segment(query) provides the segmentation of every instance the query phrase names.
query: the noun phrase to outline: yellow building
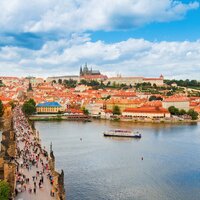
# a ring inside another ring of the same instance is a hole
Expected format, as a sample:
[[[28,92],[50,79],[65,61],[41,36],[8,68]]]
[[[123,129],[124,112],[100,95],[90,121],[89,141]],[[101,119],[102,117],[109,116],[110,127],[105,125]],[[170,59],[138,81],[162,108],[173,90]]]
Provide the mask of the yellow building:
[[[146,102],[146,99],[110,99],[105,102],[106,109],[110,110],[114,110],[113,109],[114,106],[118,106],[119,107],[121,112],[123,112],[125,109],[130,108],[136,108],[141,106],[145,103],[143,102]]]
[[[58,113],[59,111],[63,111],[63,109],[61,105],[57,102],[44,102],[46,103],[41,103],[36,106],[36,109],[37,113]]]

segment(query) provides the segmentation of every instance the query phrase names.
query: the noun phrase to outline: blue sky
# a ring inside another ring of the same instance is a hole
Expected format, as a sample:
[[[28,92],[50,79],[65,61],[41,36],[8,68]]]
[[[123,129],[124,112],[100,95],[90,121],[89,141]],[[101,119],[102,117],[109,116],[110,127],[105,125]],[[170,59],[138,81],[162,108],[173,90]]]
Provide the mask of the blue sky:
[[[101,40],[103,40],[109,43],[116,42],[117,42],[128,39],[129,38],[143,38],[147,40],[154,41],[184,41],[186,40],[191,41],[195,41],[199,39],[200,39],[200,8],[194,10],[187,13],[183,19],[167,22],[161,23],[155,22],[151,23],[135,28],[131,28],[126,30],[104,31],[100,31],[92,32],[92,41]],[[184,2],[192,2],[190,1],[181,1]]]
[[[27,0],[12,0],[12,3],[5,0],[0,0],[0,7],[2,11],[0,14],[0,69],[2,75],[22,76],[31,75],[45,77],[53,75],[73,74],[77,74],[80,66],[86,62],[94,68],[98,69],[109,76],[114,76],[119,73],[125,76],[143,76],[156,77],[162,74],[168,78],[194,78],[199,79],[198,74],[200,71],[200,0],[187,0],[183,1],[165,0],[103,0],[99,2],[98,0],[34,0],[27,5]]]

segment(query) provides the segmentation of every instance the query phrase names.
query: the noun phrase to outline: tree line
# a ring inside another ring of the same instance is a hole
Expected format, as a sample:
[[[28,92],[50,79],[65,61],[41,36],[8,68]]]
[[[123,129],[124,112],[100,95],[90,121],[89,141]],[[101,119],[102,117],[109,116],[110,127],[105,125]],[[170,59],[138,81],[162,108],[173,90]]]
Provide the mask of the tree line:
[[[79,83],[75,80],[72,79],[66,80],[59,79],[57,83],[56,80],[53,80],[52,83],[56,83],[61,84],[68,88],[74,88],[78,85],[84,84],[82,85],[90,86],[94,89],[102,89],[106,88],[123,89],[128,89],[134,87],[130,84],[131,85],[124,84],[120,84],[113,82],[112,84],[109,80],[106,84],[102,81],[93,80],[89,80],[81,79]]]
[[[186,87],[191,87],[189,86],[196,87],[200,87],[200,81],[194,80],[188,80],[190,79],[182,80],[178,80],[172,79],[174,80],[164,80],[164,84],[165,83],[169,85],[172,85],[170,84],[175,83],[179,86]]]
[[[192,109],[188,110],[190,111],[186,111],[183,109],[179,109],[174,106],[170,106],[168,109],[168,110],[172,115],[179,116],[188,115],[190,116],[192,120],[197,120],[198,118],[198,113]]]

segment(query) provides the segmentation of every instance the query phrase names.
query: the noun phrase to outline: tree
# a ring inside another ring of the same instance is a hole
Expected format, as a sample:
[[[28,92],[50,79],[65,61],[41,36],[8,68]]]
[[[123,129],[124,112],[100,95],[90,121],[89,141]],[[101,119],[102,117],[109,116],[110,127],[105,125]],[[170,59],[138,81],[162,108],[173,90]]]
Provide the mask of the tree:
[[[161,97],[157,97],[157,101],[158,100],[162,101],[164,99]]]
[[[116,115],[120,115],[121,113],[119,106],[115,105],[113,108],[113,114]]]
[[[33,105],[34,106],[36,106],[36,101],[35,103],[34,99],[29,99],[28,102],[29,103]]]
[[[2,117],[4,112],[3,104],[1,100],[0,101],[0,117]]]
[[[179,112],[179,115],[184,115],[188,113],[183,109],[182,108]]]
[[[164,99],[161,97],[157,97],[153,95],[154,96],[150,96],[149,101],[154,101],[158,100],[162,101]]]
[[[36,111],[35,107],[31,104],[29,103],[24,103],[23,107],[22,108],[23,112],[27,115],[31,115],[35,113]]]
[[[0,87],[4,86],[3,82],[4,81],[0,80]]]
[[[154,82],[153,87],[156,88],[157,88],[157,86]]]
[[[170,91],[166,93],[166,96],[172,96],[174,94]]]
[[[107,87],[111,85],[111,82],[109,80],[106,85]]]
[[[89,111],[84,107],[83,106],[82,110],[85,115],[89,115]]]
[[[58,79],[58,83],[61,84],[62,84],[62,79]]]
[[[0,200],[8,200],[9,199],[10,191],[10,187],[8,183],[6,181],[2,180],[0,182]]]
[[[25,102],[24,103],[22,107],[23,112],[27,115],[31,115],[35,113],[36,111],[36,104],[34,100],[32,99],[29,100]]]
[[[81,79],[80,82],[80,84],[87,85],[88,83],[85,79]]]
[[[112,87],[115,88],[116,87],[116,83],[115,80],[112,84]]]
[[[153,101],[157,100],[157,97],[155,96],[150,96],[149,101]]]
[[[190,109],[187,114],[191,116],[192,120],[197,120],[198,118],[198,113],[192,109]]]
[[[67,87],[71,88],[75,88],[77,84],[77,81],[72,79],[68,79],[70,80],[63,80],[63,84]]]
[[[173,115],[179,115],[179,109],[173,106],[170,106],[168,109],[169,112]]]

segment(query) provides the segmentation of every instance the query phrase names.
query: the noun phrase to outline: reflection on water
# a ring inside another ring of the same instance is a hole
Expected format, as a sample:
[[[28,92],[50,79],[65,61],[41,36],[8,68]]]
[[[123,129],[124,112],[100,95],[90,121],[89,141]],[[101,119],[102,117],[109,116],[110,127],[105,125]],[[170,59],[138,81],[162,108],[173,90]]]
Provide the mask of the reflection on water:
[[[52,140],[55,155],[57,168],[65,170],[65,184],[68,200],[94,200],[98,199],[113,200],[119,199],[132,200],[175,200],[179,199],[184,200],[195,200],[199,199],[200,193],[200,166],[199,162],[200,146],[200,128],[199,124],[192,125],[148,124],[120,122],[111,122],[110,121],[93,121],[92,123],[70,122],[63,121],[61,122],[36,122],[36,127],[40,132],[41,138],[45,146],[49,146]],[[103,132],[107,130],[120,128],[139,131],[143,136],[140,140],[129,138],[108,138],[103,136]],[[143,161],[140,157],[144,157]]]
[[[127,138],[123,137],[105,137],[105,139],[112,140],[125,142],[126,141],[132,141],[133,139],[137,141],[138,139],[138,141],[141,139],[137,138],[135,138],[125,137]]]

